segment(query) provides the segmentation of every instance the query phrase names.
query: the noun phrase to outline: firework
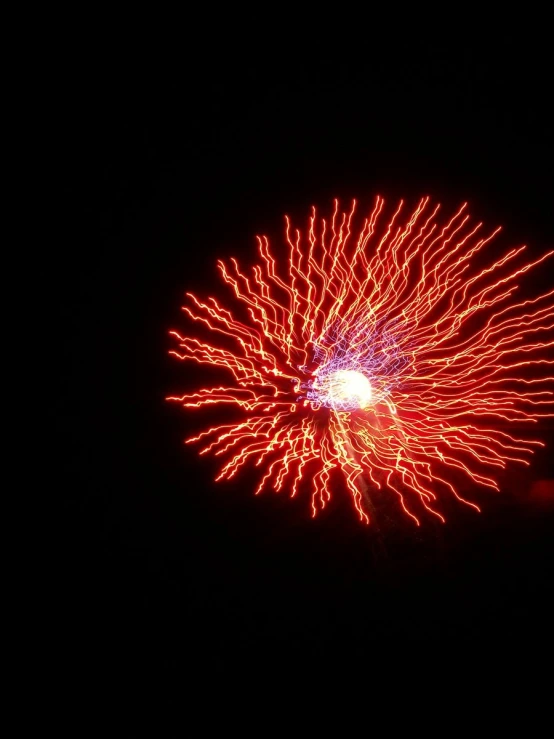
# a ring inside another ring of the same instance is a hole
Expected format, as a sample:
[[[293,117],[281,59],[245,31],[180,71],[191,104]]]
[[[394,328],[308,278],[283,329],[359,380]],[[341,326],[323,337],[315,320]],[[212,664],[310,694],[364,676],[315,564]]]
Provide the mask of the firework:
[[[266,488],[289,491],[291,496],[309,488],[313,516],[328,503],[334,490],[348,489],[361,522],[370,522],[372,489],[397,498],[400,508],[418,524],[425,511],[444,522],[440,501],[449,495],[479,511],[477,504],[460,495],[468,483],[498,490],[497,475],[510,462],[528,465],[534,449],[543,443],[526,438],[525,428],[554,413],[551,371],[554,321],[554,289],[538,297],[515,299],[519,279],[553,255],[554,250],[531,262],[523,259],[524,245],[510,250],[500,258],[487,259],[487,248],[500,229],[482,237],[480,224],[472,225],[464,204],[452,217],[440,222],[438,210],[426,197],[406,216],[402,202],[386,218],[384,200],[380,196],[356,230],[356,201],[348,212],[340,212],[338,200],[329,219],[318,218],[314,207],[304,236],[286,219],[287,258],[279,265],[266,237],[257,237],[259,261],[246,273],[234,258],[217,264],[232,301],[232,310],[212,297],[202,300],[189,293],[183,309],[199,338],[170,331],[180,345],[174,356],[221,369],[228,379],[226,384],[171,398],[189,409],[212,405],[234,409],[234,418],[186,440],[201,443],[200,454],[212,454],[225,460],[216,480],[233,478],[247,463],[261,468],[257,494]]]

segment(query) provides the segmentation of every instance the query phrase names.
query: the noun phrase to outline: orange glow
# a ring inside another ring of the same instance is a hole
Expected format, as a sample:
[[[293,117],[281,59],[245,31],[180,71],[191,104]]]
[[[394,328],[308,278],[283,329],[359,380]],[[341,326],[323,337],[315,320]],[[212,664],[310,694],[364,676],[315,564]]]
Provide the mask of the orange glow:
[[[223,280],[230,289],[234,307],[226,307],[213,297],[201,300],[189,292],[183,310],[199,338],[171,330],[180,350],[169,352],[180,359],[220,368],[228,383],[168,399],[194,409],[213,404],[236,410],[235,420],[206,429],[186,442],[202,442],[200,452],[224,459],[217,480],[233,478],[247,463],[263,469],[256,494],[268,486],[294,494],[310,486],[312,514],[325,507],[335,489],[346,487],[361,521],[369,523],[371,489],[378,488],[398,497],[399,508],[418,524],[424,511],[444,521],[440,500],[449,495],[479,510],[476,504],[461,497],[452,478],[463,475],[477,485],[499,490],[494,474],[512,462],[529,466],[532,452],[542,442],[517,437],[516,427],[524,428],[554,414],[552,363],[554,316],[554,289],[536,298],[516,301],[517,280],[552,256],[553,250],[531,263],[521,262],[525,246],[515,248],[484,266],[487,248],[500,229],[482,237],[480,224],[471,226],[465,204],[441,226],[437,220],[439,207],[422,198],[414,212],[404,217],[403,201],[383,224],[384,200],[378,196],[372,210],[355,230],[355,200],[349,212],[341,212],[336,200],[330,220],[318,219],[314,207],[305,236],[286,219],[288,263],[278,264],[266,237],[257,237],[260,260],[246,273],[234,258],[217,264]]]

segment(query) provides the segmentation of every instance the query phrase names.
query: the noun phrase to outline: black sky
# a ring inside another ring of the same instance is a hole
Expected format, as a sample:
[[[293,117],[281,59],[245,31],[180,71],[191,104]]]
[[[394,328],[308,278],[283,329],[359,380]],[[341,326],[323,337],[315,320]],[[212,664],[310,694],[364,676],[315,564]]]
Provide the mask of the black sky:
[[[391,669],[396,678],[432,661],[440,672],[532,663],[550,649],[554,511],[537,491],[537,480],[554,478],[550,453],[539,453],[532,473],[506,478],[504,498],[485,503],[481,517],[461,509],[440,532],[401,526],[392,532],[386,557],[378,556],[374,540],[340,498],[329,513],[312,522],[307,501],[268,496],[253,499],[251,475],[228,485],[213,486],[214,465],[181,444],[192,425],[181,411],[162,400],[186,384],[186,366],[169,359],[167,330],[184,325],[179,313],[182,293],[220,291],[214,262],[225,255],[253,256],[255,233],[280,237],[285,212],[301,222],[312,203],[325,208],[334,197],[372,201],[374,196],[417,198],[428,193],[450,207],[468,199],[473,214],[491,226],[504,225],[503,246],[527,242],[538,255],[554,242],[552,170],[554,163],[549,105],[551,70],[544,45],[514,32],[491,39],[476,32],[461,39],[413,38],[340,46],[290,35],[231,40],[205,33],[199,43],[193,28],[182,41],[143,34],[128,45],[120,37],[111,40],[109,58],[101,43],[60,51],[49,92],[61,181],[55,186],[60,218],[59,239],[51,257],[62,283],[59,317],[67,339],[59,388],[62,399],[63,489],[51,606],[59,614],[59,639],[72,671],[102,675],[113,671],[195,675],[195,680],[241,680],[251,674],[314,674],[326,667],[343,676],[361,670],[370,682]],[[543,270],[536,283],[552,283],[554,276]],[[553,443],[552,424],[543,433]]]

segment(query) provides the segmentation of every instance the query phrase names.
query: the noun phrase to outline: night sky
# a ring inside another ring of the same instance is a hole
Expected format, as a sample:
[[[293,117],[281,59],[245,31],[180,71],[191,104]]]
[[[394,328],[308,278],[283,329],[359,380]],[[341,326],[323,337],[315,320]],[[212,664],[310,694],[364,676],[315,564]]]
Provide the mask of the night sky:
[[[57,130],[60,184],[55,186],[60,225],[51,259],[61,282],[58,319],[66,337],[60,378],[62,502],[57,526],[51,596],[62,660],[70,674],[96,676],[193,677],[196,687],[275,677],[285,686],[325,672],[336,681],[394,685],[429,671],[437,681],[454,674],[493,675],[514,685],[551,658],[554,504],[554,423],[544,423],[540,435],[551,447],[537,454],[531,470],[512,469],[503,479],[501,495],[478,493],[482,515],[462,506],[451,508],[446,526],[414,528],[404,517],[389,527],[384,553],[371,530],[359,524],[348,497],[338,491],[327,511],[312,521],[308,497],[290,501],[285,494],[253,497],[255,475],[248,472],[230,483],[213,484],[217,466],[181,442],[205,422],[163,399],[192,387],[188,366],[169,357],[169,330],[186,327],[180,309],[183,292],[225,295],[214,262],[225,255],[253,259],[256,234],[269,234],[277,250],[286,212],[302,227],[312,203],[325,210],[337,196],[346,204],[354,197],[369,206],[377,193],[391,202],[402,196],[413,203],[427,193],[450,209],[469,200],[471,214],[489,227],[504,226],[497,250],[524,243],[538,256],[554,244],[550,68],[544,44],[510,33],[491,39],[476,32],[463,38],[398,38],[334,47],[331,38],[254,34],[232,42],[223,32],[193,43],[199,29],[189,28],[183,38],[144,34],[128,43],[111,38],[109,59],[103,44],[75,42],[58,57],[49,95]],[[530,290],[544,289],[554,281],[552,265],[539,271]]]

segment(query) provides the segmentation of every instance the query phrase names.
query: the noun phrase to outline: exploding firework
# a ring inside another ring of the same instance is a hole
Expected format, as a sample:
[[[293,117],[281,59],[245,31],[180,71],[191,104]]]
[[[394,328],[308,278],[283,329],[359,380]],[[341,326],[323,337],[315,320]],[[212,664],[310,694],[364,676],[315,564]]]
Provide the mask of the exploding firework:
[[[441,501],[449,496],[480,510],[460,493],[468,484],[498,489],[498,473],[510,462],[528,465],[534,449],[543,443],[526,438],[525,428],[554,412],[548,365],[553,365],[554,289],[538,297],[514,299],[519,278],[554,254],[550,252],[532,262],[521,261],[524,245],[510,250],[500,258],[486,262],[487,247],[500,229],[481,237],[481,224],[471,225],[465,203],[451,219],[439,223],[438,208],[423,198],[413,213],[404,216],[403,202],[386,218],[381,197],[355,230],[356,201],[349,212],[341,212],[337,200],[329,220],[318,218],[314,207],[305,236],[286,219],[287,258],[281,270],[266,237],[258,237],[259,262],[246,274],[234,258],[217,265],[234,298],[232,311],[212,297],[202,301],[189,292],[184,310],[201,338],[170,332],[180,345],[175,357],[222,369],[230,380],[227,384],[168,399],[192,409],[212,405],[234,409],[235,416],[227,423],[206,429],[186,442],[201,442],[200,453],[225,458],[217,480],[233,478],[248,462],[262,469],[256,494],[269,487],[288,490],[292,496],[309,487],[313,516],[329,502],[333,490],[348,490],[361,522],[370,522],[372,489],[397,498],[401,509],[417,523],[426,511],[444,522]]]

